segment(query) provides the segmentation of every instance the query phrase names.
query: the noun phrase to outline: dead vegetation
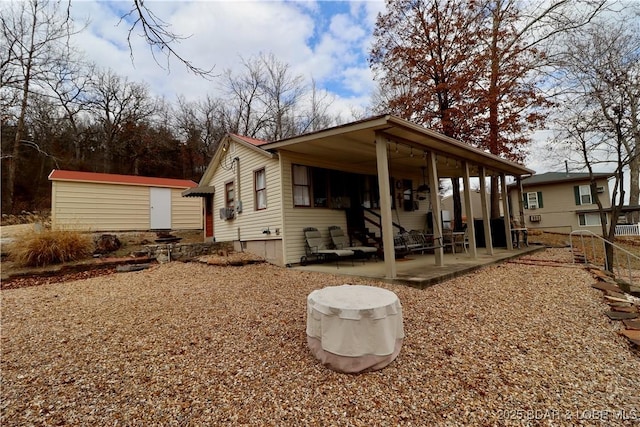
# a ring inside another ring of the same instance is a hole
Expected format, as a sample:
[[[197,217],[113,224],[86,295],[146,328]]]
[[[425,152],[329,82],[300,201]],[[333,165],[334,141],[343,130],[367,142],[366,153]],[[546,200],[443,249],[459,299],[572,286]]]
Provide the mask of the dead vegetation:
[[[10,259],[15,262],[17,266],[23,266],[38,267],[80,260],[90,257],[93,253],[94,245],[90,235],[74,231],[64,230],[49,230],[45,229],[38,231],[32,229],[22,234],[10,244],[9,253]]]

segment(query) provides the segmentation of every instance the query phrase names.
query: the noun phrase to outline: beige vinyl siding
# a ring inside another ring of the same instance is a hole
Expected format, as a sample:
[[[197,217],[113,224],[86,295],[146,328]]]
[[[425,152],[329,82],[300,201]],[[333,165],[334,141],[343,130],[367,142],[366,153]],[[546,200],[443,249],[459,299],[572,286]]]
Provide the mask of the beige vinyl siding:
[[[52,227],[58,229],[68,229],[98,231],[112,231],[145,230],[149,228],[149,188],[145,186],[136,186],[93,183],[54,181],[52,187]]]
[[[244,146],[234,141],[229,148],[229,152],[217,168],[209,185],[213,185],[216,189],[214,197],[214,233],[216,241],[227,241],[278,240],[282,238],[282,233],[276,235],[276,229],[282,230],[281,193],[279,162],[277,158],[270,158],[256,150]],[[236,166],[231,167],[233,157],[239,157],[240,177],[240,188],[235,184],[235,198],[242,202],[242,213],[238,213],[234,219],[230,220],[219,219],[219,210],[225,207],[225,183],[237,179]],[[265,168],[267,208],[260,210],[255,210],[254,171]],[[269,236],[262,232],[267,228],[272,232]]]
[[[96,231],[141,231],[150,229],[150,186],[136,185],[97,183],[65,181],[52,181],[52,227],[56,229],[66,229]],[[171,188],[172,229],[176,230],[187,229],[202,229],[202,202],[200,198],[187,198],[180,196],[183,189]]]
[[[182,197],[181,193],[184,189],[174,189],[171,189],[172,219],[172,229],[177,230],[195,230],[203,228],[203,198],[199,197]]]
[[[577,211],[597,209],[597,203],[579,205],[575,204],[574,185],[588,185],[588,182],[579,181],[523,187],[523,195],[530,192],[542,192],[543,207],[534,209],[524,209],[525,226],[529,228],[566,233],[576,230],[589,230],[595,233],[602,234],[601,226],[580,226]],[[604,186],[604,192],[597,194],[606,209],[610,205],[610,198],[607,180],[599,180],[597,186]],[[518,202],[518,192],[513,189],[510,193],[512,210],[515,215],[519,214]],[[530,221],[530,215],[539,215],[541,220],[537,222]]]

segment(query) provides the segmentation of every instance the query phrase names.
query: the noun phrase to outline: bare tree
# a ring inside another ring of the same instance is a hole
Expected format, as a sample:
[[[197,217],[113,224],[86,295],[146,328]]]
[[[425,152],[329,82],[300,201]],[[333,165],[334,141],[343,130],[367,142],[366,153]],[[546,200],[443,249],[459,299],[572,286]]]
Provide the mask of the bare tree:
[[[133,82],[121,77],[110,70],[98,72],[91,83],[87,102],[95,122],[99,123],[101,133],[100,137],[103,153],[103,171],[112,172],[116,164],[115,160],[124,153],[120,138],[127,124],[136,125],[152,116],[156,110],[155,102],[150,96],[147,86]]]
[[[53,65],[66,61],[69,56],[69,37],[75,33],[67,10],[61,2],[31,1],[2,3],[0,17],[0,38],[2,45],[7,47],[8,51],[3,52],[0,88],[3,92],[12,90],[16,90],[15,98],[19,105],[16,109],[16,128],[14,141],[9,154],[2,153],[2,159],[6,161],[7,172],[3,195],[3,209],[10,212],[13,208],[16,174],[21,158],[21,145],[29,139],[25,132],[25,118],[31,94],[42,89],[46,81],[53,79],[51,69]]]
[[[591,181],[592,193],[599,208],[603,236],[612,243],[615,239],[615,228],[625,200],[624,169],[631,171],[630,204],[638,205],[640,158],[640,40],[638,21],[626,19],[627,13],[603,18],[567,37],[565,49],[558,64],[560,68],[556,72],[563,84],[562,99],[562,108],[559,112],[557,122],[559,129],[556,136],[556,143],[561,143],[571,152],[577,152],[580,156],[576,161],[588,170],[593,178],[593,169],[604,166],[615,171],[609,221],[597,194],[595,179]],[[607,253],[608,265],[612,266],[613,248],[608,244]],[[638,7],[631,7],[632,11],[638,12]]]
[[[227,94],[229,107],[226,114],[230,119],[230,130],[246,136],[261,138],[269,140],[276,140],[299,133],[299,119],[297,115],[301,109],[301,103],[306,89],[301,75],[292,75],[288,64],[281,62],[272,54],[267,55],[262,54],[257,57],[246,60],[242,59],[244,70],[241,74],[236,75],[229,70],[225,71],[225,80],[224,87]]]
[[[170,59],[175,58],[180,62],[191,72],[195,75],[206,78],[211,78],[214,67],[207,69],[198,67],[191,61],[187,59],[176,51],[174,47],[176,43],[189,38],[172,32],[170,24],[161,18],[156,14],[146,5],[144,0],[133,0],[133,4],[131,8],[121,19],[132,18],[133,22],[129,28],[127,39],[132,61],[134,56],[131,42],[131,38],[138,27],[147,44],[156,63],[162,67],[170,71]],[[159,52],[163,53],[166,57],[166,65],[159,64],[156,54]]]

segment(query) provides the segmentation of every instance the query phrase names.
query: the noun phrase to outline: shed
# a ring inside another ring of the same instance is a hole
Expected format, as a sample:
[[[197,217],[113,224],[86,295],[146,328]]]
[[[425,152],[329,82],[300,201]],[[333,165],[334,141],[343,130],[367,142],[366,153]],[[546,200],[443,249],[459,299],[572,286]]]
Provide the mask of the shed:
[[[57,229],[61,228],[78,230],[107,231],[190,230],[202,229],[202,200],[198,198],[186,198],[181,195],[182,191],[198,186],[194,181],[187,180],[100,173],[59,170],[53,170],[48,177],[52,182],[52,205],[51,214],[52,228]]]

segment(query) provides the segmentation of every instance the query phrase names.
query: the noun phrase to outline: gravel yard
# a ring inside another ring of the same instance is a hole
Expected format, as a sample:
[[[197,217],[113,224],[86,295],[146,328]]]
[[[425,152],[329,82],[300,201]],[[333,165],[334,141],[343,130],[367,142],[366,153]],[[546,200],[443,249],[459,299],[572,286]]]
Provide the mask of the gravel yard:
[[[115,274],[83,280],[2,291],[1,392],[1,425],[357,425],[640,425],[640,355],[617,332],[622,326],[607,319],[601,292],[589,287],[595,281],[587,271],[572,266],[509,264],[495,266],[421,290],[403,286],[348,279],[350,283],[377,285],[394,291],[402,301],[406,339],[399,357],[384,370],[358,375],[344,375],[327,370],[312,357],[306,345],[306,297],[313,289],[346,283],[346,278],[291,270],[262,264],[239,267],[219,267],[203,264],[174,262],[138,272]],[[568,249],[550,249],[532,256],[536,259],[567,260]]]

